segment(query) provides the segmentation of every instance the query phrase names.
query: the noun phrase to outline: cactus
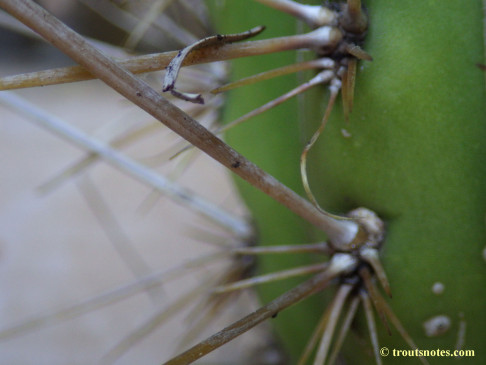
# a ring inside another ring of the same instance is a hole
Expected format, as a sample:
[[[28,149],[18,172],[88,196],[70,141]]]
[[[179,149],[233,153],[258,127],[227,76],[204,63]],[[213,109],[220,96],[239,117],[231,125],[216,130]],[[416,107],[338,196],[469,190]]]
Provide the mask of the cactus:
[[[483,162],[486,150],[482,141],[486,131],[485,77],[477,63],[483,63],[484,55],[481,1],[435,3],[411,0],[391,3],[377,0],[365,2],[371,20],[364,50],[373,56],[373,62],[361,61],[356,82],[355,105],[347,123],[340,108],[335,108],[323,134],[309,158],[310,184],[320,203],[332,212],[343,213],[360,206],[372,209],[386,221],[387,229],[382,258],[394,296],[388,301],[420,349],[427,350],[471,349],[475,351],[475,358],[463,358],[463,362],[482,363],[485,358],[481,351],[486,336],[485,293],[486,265],[483,255],[485,244],[486,169]],[[328,97],[323,87],[300,103],[301,114],[297,113],[298,103],[293,101],[229,133],[228,141],[250,158],[300,192],[298,161],[303,140],[309,137],[324,111]],[[243,183],[238,184],[255,217],[263,244],[276,244],[306,242],[315,237],[302,221]],[[314,298],[298,305],[274,321],[278,333],[294,358],[301,351],[325,305],[322,298]],[[291,34],[295,26],[287,16],[263,8],[239,6],[238,2],[228,2],[224,19],[234,26],[237,20],[230,14],[238,14],[237,19],[246,19],[257,12],[271,32]],[[290,79],[251,90],[239,90],[233,93],[226,111],[229,121],[241,112],[242,104],[258,104],[293,87]],[[373,363],[371,352],[361,340],[366,337],[366,323],[360,322],[357,329],[358,336],[351,336],[344,352],[344,358],[355,359],[351,363]],[[291,62],[292,54],[269,59],[247,60],[244,64],[235,66],[235,76],[247,75],[256,69],[271,68],[279,62]],[[396,332],[391,336],[380,330],[380,345],[390,349],[403,350],[410,348]],[[450,318],[448,331],[427,334],[424,328],[426,321],[440,315]],[[273,270],[292,263],[293,257],[281,260],[274,258],[261,259],[261,270]],[[276,297],[289,283],[265,286],[260,292],[265,300]],[[390,356],[384,363],[418,363],[418,359]],[[457,359],[428,357],[430,363],[455,363]],[[434,284],[445,287],[444,293],[434,294]]]
[[[213,348],[215,338],[219,346],[247,328],[286,309],[273,323],[292,364],[301,356],[315,326],[325,311],[322,340],[314,362],[321,363],[336,356],[341,341],[346,334],[341,356],[349,363],[410,362],[412,356],[423,362],[458,362],[452,351],[459,350],[463,361],[485,363],[481,348],[484,342],[486,318],[483,308],[485,292],[485,168],[481,161],[486,149],[482,140],[486,130],[484,55],[481,2],[448,0],[439,4],[406,0],[396,3],[368,0],[362,12],[360,0],[349,0],[344,4],[327,3],[312,9],[329,10],[331,18],[321,21],[334,32],[317,52],[330,57],[333,63],[323,78],[328,83],[257,118],[227,133],[230,145],[316,205],[312,207],[274,180],[166,101],[151,88],[90,47],[84,40],[25,0],[18,3],[2,0],[0,4],[62,49],[85,68],[256,187],[286,205],[281,206],[237,178],[237,185],[251,210],[261,246],[330,241],[320,249],[330,255],[329,265],[312,265],[323,272],[303,284],[295,279],[263,285],[259,291],[262,300],[270,304],[166,364],[185,364]],[[259,18],[268,29],[265,38],[294,34],[293,18],[253,2],[227,1],[222,8],[212,3],[216,22],[223,32],[234,33],[258,24],[247,24],[247,20]],[[245,87],[229,93],[224,115],[229,121],[296,86],[296,78],[282,77],[253,88]],[[255,28],[243,35],[207,37],[178,53],[166,55],[170,62],[163,89],[187,101],[203,102],[202,96],[175,89],[176,76],[184,58],[195,49],[224,42],[256,35],[263,28]],[[296,54],[289,52],[233,62],[234,78],[238,78],[294,62]],[[266,273],[322,261],[317,255],[289,254],[259,258],[259,271]],[[284,0],[257,0],[295,15],[295,2]],[[338,290],[327,289],[290,309],[285,308],[308,295],[334,283]],[[303,17],[312,28],[322,27],[315,15]],[[394,297],[385,301],[378,292],[376,280],[388,294]],[[384,323],[376,326],[371,302]],[[353,323],[341,319],[343,311]],[[359,58],[356,86],[354,71]],[[314,75],[306,71],[301,80]],[[225,292],[224,285],[212,290]],[[343,98],[336,99],[339,89]],[[317,127],[322,135],[313,134]],[[367,32],[366,43],[360,43]]]

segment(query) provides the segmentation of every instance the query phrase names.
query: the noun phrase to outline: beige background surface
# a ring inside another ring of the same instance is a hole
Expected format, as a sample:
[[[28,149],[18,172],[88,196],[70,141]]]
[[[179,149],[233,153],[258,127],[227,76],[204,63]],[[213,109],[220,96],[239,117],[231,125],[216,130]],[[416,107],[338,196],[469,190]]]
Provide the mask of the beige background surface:
[[[0,108],[0,326],[6,328],[18,322],[74,304],[133,281],[134,276],[117,253],[107,236],[100,221],[96,219],[80,189],[81,183],[87,175],[107,205],[126,236],[153,272],[177,266],[183,261],[198,257],[213,248],[203,234],[195,233],[194,228],[208,230],[221,240],[229,235],[205,219],[163,197],[146,204],[151,189],[102,162],[95,163],[86,173],[69,180],[48,194],[40,194],[37,188],[82,156],[84,152],[4,108]],[[200,285],[209,268],[201,273],[187,275],[183,278],[163,285],[160,304],[156,305],[143,293],[76,318],[31,331],[0,343],[0,364],[95,364],[105,352],[132,331],[157,309],[167,305],[193,285]],[[99,82],[91,81],[72,85],[52,86],[15,92],[38,106],[90,134],[94,134],[103,125],[117,121],[121,124],[148,121],[150,116],[138,110]],[[206,156],[199,156],[177,181],[225,209],[242,215],[242,210],[225,172]],[[157,364],[174,353],[181,334],[185,331],[184,315],[179,315],[132,348],[117,364]],[[144,160],[163,151],[173,137],[164,128],[126,150],[129,155]],[[0,74],[5,75],[43,67],[44,53],[24,52],[22,60],[13,61],[13,55],[5,55],[0,61]],[[240,340],[220,351],[217,357],[225,354],[234,360],[247,351]],[[172,170],[179,160],[156,167],[162,174]],[[243,299],[231,309],[240,313],[249,311]],[[229,323],[226,317],[205,334]],[[255,334],[243,336],[251,340]],[[216,363],[214,358],[206,363]]]

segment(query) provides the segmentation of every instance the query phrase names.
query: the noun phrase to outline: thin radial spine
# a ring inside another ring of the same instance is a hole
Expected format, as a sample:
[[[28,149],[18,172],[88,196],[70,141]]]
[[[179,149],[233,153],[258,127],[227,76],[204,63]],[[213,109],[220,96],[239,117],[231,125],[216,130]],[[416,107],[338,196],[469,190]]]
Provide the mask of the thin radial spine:
[[[259,107],[244,115],[229,123],[223,127],[215,131],[215,133],[222,133],[240,124],[277,106],[291,98],[317,85],[326,83],[330,81],[333,76],[333,71],[322,71],[312,79],[300,85],[292,90],[281,96]]]
[[[232,251],[237,254],[256,255],[262,254],[289,253],[316,253],[331,254],[332,252],[330,247],[327,242],[320,242],[322,243],[308,244],[297,244],[293,245],[273,246],[247,247],[237,248]]]
[[[384,308],[383,298],[377,293],[377,289],[372,280],[371,274],[367,267],[362,267],[359,271],[360,276],[363,280],[366,289],[367,295],[371,299],[372,303],[382,322],[387,330],[387,331],[391,336],[391,331],[387,321],[386,314]]]
[[[327,8],[319,5],[308,5],[302,4],[289,0],[256,0],[256,1],[278,10],[289,14],[304,21],[310,26],[315,28],[320,26],[333,24],[337,19],[336,13]]]
[[[365,314],[373,350],[375,358],[377,365],[382,365],[381,357],[379,351],[378,336],[371,303],[370,298],[365,291],[361,291],[360,294],[363,304],[365,310]]]
[[[337,293],[333,301],[330,305],[331,310],[329,316],[327,324],[324,332],[314,361],[314,365],[323,365],[325,362],[331,343],[331,342],[341,311],[346,300],[353,287],[352,285],[346,284],[342,284],[339,288]]]
[[[360,255],[366,262],[370,264],[380,283],[385,291],[390,298],[391,296],[391,288],[384,269],[379,258],[379,254],[377,249],[373,249],[368,247],[363,247],[360,251]]]
[[[270,79],[272,78],[310,69],[330,69],[334,67],[335,63],[332,59],[326,58],[319,58],[313,60],[301,62],[294,64],[285,66],[267,71],[235,81],[212,90],[211,93],[216,94],[224,92],[243,86],[250,85],[254,83]]]
[[[225,285],[217,287],[213,289],[213,293],[218,294],[236,290],[239,290],[251,287],[257,285],[285,279],[292,277],[315,273],[326,269],[328,263],[319,263],[319,264],[303,266],[304,267],[297,267],[292,269],[279,271],[274,273],[258,276],[253,277],[248,279],[238,281]]]
[[[361,299],[357,296],[354,296],[352,299],[348,309],[335,342],[334,347],[329,357],[329,364],[335,364],[335,362],[346,336],[350,329],[352,322],[354,319]]]

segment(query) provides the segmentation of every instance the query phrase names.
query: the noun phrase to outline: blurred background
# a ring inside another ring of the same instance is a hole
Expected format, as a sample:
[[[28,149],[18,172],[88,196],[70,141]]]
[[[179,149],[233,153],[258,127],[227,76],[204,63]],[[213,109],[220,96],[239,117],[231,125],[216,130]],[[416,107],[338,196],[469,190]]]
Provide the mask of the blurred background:
[[[154,191],[153,187],[136,180],[97,158],[69,177],[63,173],[87,157],[88,153],[32,123],[29,118],[1,102],[0,110],[0,364],[94,364],[129,335],[139,333],[137,343],[126,347],[115,364],[159,364],[188,346],[180,343],[185,334],[192,331],[188,315],[201,298],[200,293],[188,294],[222,271],[229,259],[200,265],[194,270],[179,270],[177,276],[151,291],[146,290],[95,310],[87,310],[90,299],[137,281],[141,277],[169,270],[230,245],[240,244],[239,237],[189,209]],[[0,92],[0,96],[12,93],[97,140],[107,143],[122,141],[118,146],[125,155],[152,169],[242,220],[246,214],[227,173],[213,161],[193,149],[170,161],[171,156],[185,145],[179,138],[98,80]],[[207,9],[201,0],[90,1],[43,0],[39,3],[92,41],[100,49],[111,56],[122,58],[138,54],[178,49],[212,33]],[[3,12],[0,12],[0,77],[70,65],[72,61]],[[261,338],[252,331],[199,363],[218,364],[248,363],[248,359],[262,344]],[[198,89],[218,85],[226,77],[227,67],[224,63],[190,68],[182,73],[180,84]],[[218,310],[215,323],[204,327],[198,337],[202,339],[255,307],[253,295],[244,294],[225,311]],[[208,126],[218,122],[219,108],[224,101],[218,96],[202,106],[178,104]],[[167,322],[142,337],[141,325],[158,313],[162,313],[184,295],[189,308],[170,315]],[[163,74],[153,73],[142,77],[160,90]]]

